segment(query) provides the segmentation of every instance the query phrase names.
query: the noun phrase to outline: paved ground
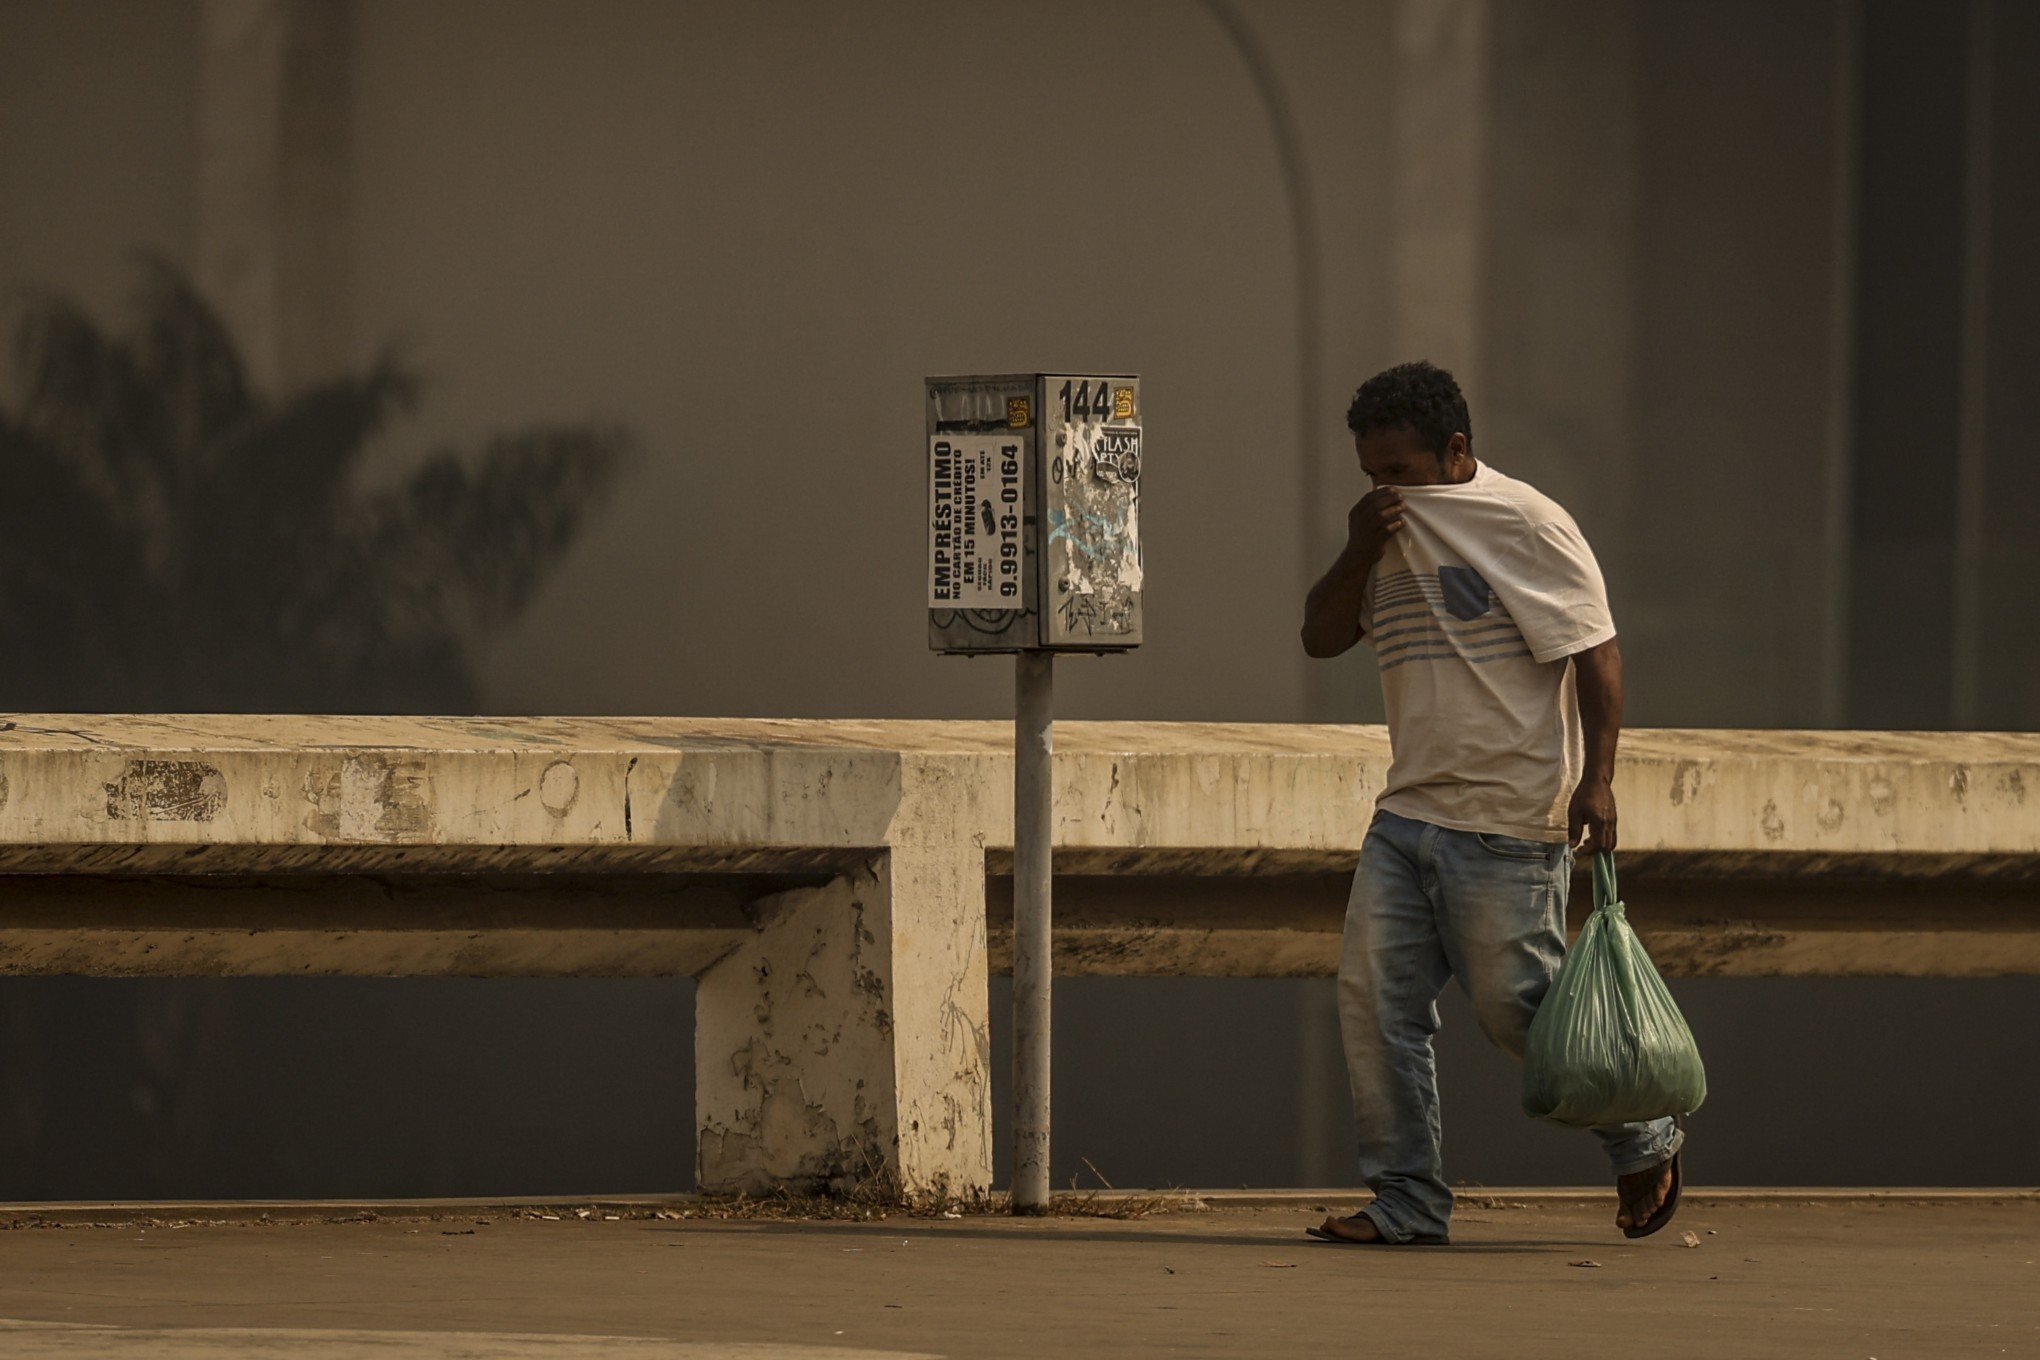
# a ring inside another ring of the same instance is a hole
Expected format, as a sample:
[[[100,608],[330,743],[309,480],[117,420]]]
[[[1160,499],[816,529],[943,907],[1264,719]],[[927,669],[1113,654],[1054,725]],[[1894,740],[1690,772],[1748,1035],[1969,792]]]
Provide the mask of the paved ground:
[[[1394,1252],[1322,1246],[1299,1237],[1307,1208],[1231,1209],[1124,1220],[896,1219],[873,1223],[477,1218],[286,1225],[19,1228],[0,1233],[0,1352],[18,1359],[157,1356],[470,1357],[726,1357],[852,1360],[873,1356],[1404,1355],[1566,1357],[1634,1350],[1648,1356],[1811,1357],[2040,1356],[2040,1201],[2019,1203],[1691,1203],[1676,1222],[1700,1243],[1687,1249],[1676,1229],[1646,1243],[1626,1243],[1607,1224],[1613,1206],[1462,1209],[1451,1248]]]

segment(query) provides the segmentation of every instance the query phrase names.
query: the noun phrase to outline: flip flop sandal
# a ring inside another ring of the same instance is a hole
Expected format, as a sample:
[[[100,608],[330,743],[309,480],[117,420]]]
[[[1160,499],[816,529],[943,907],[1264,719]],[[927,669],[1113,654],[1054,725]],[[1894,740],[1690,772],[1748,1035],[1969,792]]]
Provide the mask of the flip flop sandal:
[[[1635,1239],[1646,1237],[1657,1232],[1670,1222],[1678,1206],[1682,1185],[1682,1172],[1681,1161],[1683,1153],[1683,1148],[1670,1159],[1671,1183],[1665,1199],[1652,1216],[1640,1224],[1622,1229],[1626,1238]]]
[[[1449,1237],[1441,1235],[1418,1235],[1404,1242],[1391,1242],[1381,1238],[1370,1240],[1360,1240],[1328,1232],[1321,1227],[1306,1227],[1303,1232],[1317,1240],[1334,1244],[1364,1247],[1435,1246],[1449,1246]],[[1351,1222],[1366,1217],[1360,1213],[1338,1221]]]

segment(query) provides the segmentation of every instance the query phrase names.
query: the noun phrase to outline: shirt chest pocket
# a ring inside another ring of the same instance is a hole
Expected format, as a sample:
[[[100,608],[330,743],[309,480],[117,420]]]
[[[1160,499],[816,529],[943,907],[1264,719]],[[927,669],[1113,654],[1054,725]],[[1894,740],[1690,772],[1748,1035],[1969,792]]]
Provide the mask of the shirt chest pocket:
[[[1462,621],[1471,621],[1486,615],[1491,609],[1492,592],[1485,578],[1472,568],[1461,566],[1441,566],[1437,572],[1444,608],[1455,618]]]

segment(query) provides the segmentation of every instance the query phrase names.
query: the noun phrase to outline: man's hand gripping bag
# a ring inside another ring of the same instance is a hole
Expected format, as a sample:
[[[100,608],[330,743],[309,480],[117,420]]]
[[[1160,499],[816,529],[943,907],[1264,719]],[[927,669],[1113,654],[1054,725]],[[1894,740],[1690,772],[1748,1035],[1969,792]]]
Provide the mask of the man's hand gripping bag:
[[[1594,865],[1595,907],[1534,1018],[1528,1037],[1523,1080],[1523,1108],[1528,1115],[1566,1125],[1586,1127],[1628,1123],[1687,1113],[1700,1107],[1706,1093],[1704,1068],[1691,1031],[1626,918],[1625,908],[1619,899],[1612,855],[1596,854]]]

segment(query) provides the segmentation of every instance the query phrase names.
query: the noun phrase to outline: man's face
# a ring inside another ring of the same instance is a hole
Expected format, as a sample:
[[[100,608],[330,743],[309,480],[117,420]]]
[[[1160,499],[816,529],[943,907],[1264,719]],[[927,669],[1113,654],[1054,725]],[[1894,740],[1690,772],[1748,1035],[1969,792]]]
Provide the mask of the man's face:
[[[1468,454],[1464,434],[1451,435],[1443,458],[1423,446],[1416,431],[1407,425],[1356,436],[1355,442],[1361,465],[1375,486],[1419,486],[1458,483],[1472,476],[1472,460]]]

